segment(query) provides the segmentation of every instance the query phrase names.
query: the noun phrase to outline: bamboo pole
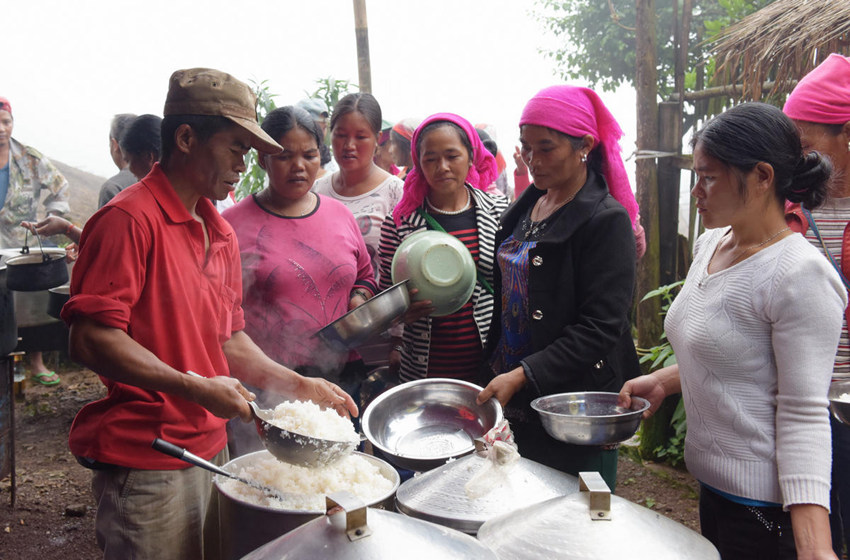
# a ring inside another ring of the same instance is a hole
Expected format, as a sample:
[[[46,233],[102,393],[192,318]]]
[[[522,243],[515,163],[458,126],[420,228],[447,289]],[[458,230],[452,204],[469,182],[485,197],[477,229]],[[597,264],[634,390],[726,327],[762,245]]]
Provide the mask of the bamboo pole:
[[[354,13],[355,19],[355,28],[358,62],[358,68],[359,88],[361,92],[372,93],[370,58],[368,36],[368,28],[366,8],[366,0],[353,0]]]

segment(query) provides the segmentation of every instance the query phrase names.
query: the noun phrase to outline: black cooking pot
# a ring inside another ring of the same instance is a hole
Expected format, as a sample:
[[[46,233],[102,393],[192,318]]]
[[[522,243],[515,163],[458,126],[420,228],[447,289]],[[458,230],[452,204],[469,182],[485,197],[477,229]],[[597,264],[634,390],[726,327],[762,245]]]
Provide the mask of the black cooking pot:
[[[15,314],[14,295],[6,286],[6,265],[4,263],[0,265],[0,356],[5,356],[12,352],[16,348],[18,341],[18,334]]]
[[[61,319],[60,315],[63,307],[70,297],[70,286],[66,284],[55,288],[51,288],[48,290],[49,294],[47,310],[47,314],[57,319]]]
[[[40,237],[36,234],[39,245],[39,253],[31,253],[27,244],[29,229],[20,255],[6,259],[7,273],[7,289],[15,291],[41,291],[60,286],[68,282],[69,278],[64,249],[46,249],[42,247]]]

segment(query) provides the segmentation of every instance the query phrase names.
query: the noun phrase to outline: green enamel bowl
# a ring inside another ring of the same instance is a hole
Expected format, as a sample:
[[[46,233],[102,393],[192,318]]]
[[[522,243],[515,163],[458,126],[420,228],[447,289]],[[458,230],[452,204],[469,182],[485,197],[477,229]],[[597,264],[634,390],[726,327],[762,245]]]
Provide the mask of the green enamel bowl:
[[[470,252],[460,240],[447,233],[429,230],[415,233],[405,238],[399,246],[392,260],[391,272],[393,284],[409,279],[408,287],[417,289],[418,293],[412,296],[413,301],[432,300],[436,311],[431,316],[442,316],[449,315],[459,310],[470,298],[474,290],[477,278],[475,262]]]

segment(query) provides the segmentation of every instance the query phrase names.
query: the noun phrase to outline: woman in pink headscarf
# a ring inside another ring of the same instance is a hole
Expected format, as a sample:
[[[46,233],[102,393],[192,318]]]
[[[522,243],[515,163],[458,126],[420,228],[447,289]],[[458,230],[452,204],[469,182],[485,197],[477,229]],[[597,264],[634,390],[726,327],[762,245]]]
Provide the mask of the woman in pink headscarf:
[[[495,396],[502,404],[511,423],[521,455],[571,474],[586,470],[599,471],[613,490],[616,478],[617,450],[567,445],[546,435],[535,412],[530,408],[530,400],[543,395],[579,391],[619,391],[625,380],[640,374],[629,319],[634,288],[636,256],[634,230],[639,209],[631,190],[620,154],[621,129],[597,95],[589,89],[563,85],[545,88],[527,103],[520,121],[520,142],[534,182],[502,217],[494,282],[497,298],[486,351],[491,367],[485,388],[479,396],[480,403]]]
[[[400,243],[411,234],[428,229],[435,229],[434,224],[463,241],[473,256],[481,278],[468,302],[457,312],[444,317],[430,317],[433,308],[428,301],[415,303],[406,317],[402,333],[395,330],[390,362],[403,382],[428,377],[452,377],[471,381],[477,378],[482,358],[483,341],[487,338],[494,301],[492,287],[495,236],[501,215],[507,206],[506,198],[484,192],[498,175],[495,159],[484,147],[471,124],[460,116],[448,113],[438,113],[424,120],[411,137],[412,168],[405,179],[404,195],[392,214],[383,222],[379,250],[379,283],[382,290],[391,286],[391,262]]]
[[[799,130],[804,151],[817,151],[831,160],[833,171],[829,195],[825,203],[817,208],[806,209],[800,204],[788,206],[786,218],[792,229],[801,233],[833,263],[846,287],[850,286],[850,257],[845,257],[850,249],[850,58],[832,53],[827,59],[803,78],[788,97],[783,110],[795,123]],[[834,551],[840,557],[844,548],[850,549],[850,427],[832,419],[832,476],[830,521]],[[848,333],[848,318],[850,311],[847,307],[833,369],[833,382],[850,381],[850,337]]]

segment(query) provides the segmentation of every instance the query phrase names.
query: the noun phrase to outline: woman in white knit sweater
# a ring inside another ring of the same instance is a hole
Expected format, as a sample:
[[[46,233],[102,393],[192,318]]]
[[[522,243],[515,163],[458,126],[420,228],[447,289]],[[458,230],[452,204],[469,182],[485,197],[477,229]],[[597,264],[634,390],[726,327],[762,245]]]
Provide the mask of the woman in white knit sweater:
[[[627,382],[620,393],[622,405],[629,405],[632,394],[650,399],[652,414],[666,396],[682,391],[688,420],[685,456],[688,469],[701,482],[700,519],[703,534],[716,545],[723,559],[834,559],[829,532],[830,438],[827,393],[847,295],[834,269],[801,235],[791,232],[785,223],[783,205],[786,199],[813,207],[823,202],[831,166],[815,152],[803,155],[796,127],[778,108],[759,103],[747,103],[729,110],[709,122],[694,138],[694,167],[698,180],[692,192],[707,232],[698,240],[693,263],[684,286],[668,312],[665,327],[679,364]]]

